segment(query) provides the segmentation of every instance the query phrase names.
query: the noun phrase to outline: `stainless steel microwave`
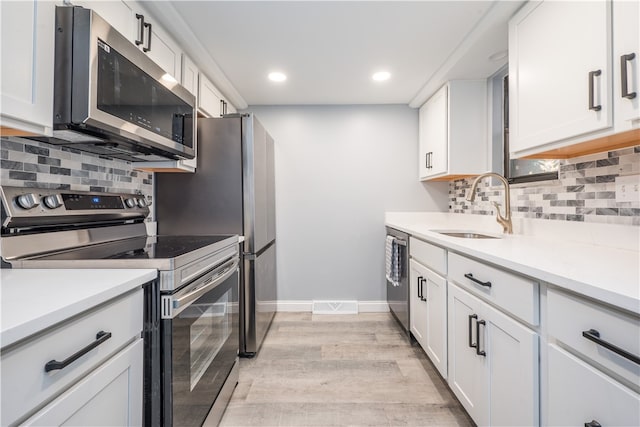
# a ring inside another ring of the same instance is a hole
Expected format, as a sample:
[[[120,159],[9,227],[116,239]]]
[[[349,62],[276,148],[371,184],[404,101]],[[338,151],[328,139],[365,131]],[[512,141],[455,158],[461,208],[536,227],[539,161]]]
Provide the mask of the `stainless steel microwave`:
[[[97,154],[130,161],[193,158],[196,132],[195,113],[195,97],[164,71],[146,55],[92,10],[76,6],[58,6],[56,10],[53,138],[47,139],[50,143],[67,146]]]

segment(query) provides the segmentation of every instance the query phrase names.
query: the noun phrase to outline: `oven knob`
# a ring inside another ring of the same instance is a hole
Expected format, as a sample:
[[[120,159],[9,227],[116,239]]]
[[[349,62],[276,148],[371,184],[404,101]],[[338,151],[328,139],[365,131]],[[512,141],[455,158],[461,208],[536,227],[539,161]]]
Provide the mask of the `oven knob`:
[[[39,204],[38,199],[35,194],[31,193],[27,194],[24,194],[17,197],[16,197],[15,201],[17,205],[21,208],[26,209],[31,209],[38,205]]]
[[[61,196],[57,194],[52,194],[54,195],[49,195],[43,198],[43,203],[47,208],[54,209],[60,207],[63,203]]]
[[[136,207],[137,204],[136,199],[132,198],[127,198],[125,201],[126,206],[130,208],[132,208]]]
[[[143,208],[147,207],[147,203],[145,199],[143,198],[139,198],[138,197],[137,202],[138,207]]]

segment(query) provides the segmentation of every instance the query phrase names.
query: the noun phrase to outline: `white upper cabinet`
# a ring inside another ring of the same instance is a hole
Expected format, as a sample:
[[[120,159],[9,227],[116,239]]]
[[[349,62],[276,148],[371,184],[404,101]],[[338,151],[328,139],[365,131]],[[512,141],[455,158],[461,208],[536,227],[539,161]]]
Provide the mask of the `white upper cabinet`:
[[[219,117],[222,115],[223,103],[223,98],[216,87],[213,84],[205,75],[201,74],[199,76],[198,104],[198,108],[209,117]]]
[[[1,78],[1,104],[0,125],[24,131],[48,135],[52,134],[54,49],[55,2],[30,1],[10,2],[0,1],[1,15],[0,36],[2,69]]]
[[[615,2],[613,10],[611,1],[598,0],[577,2],[561,1],[528,2],[512,19],[509,25],[509,51],[510,149],[515,157],[534,154],[579,143],[637,127],[640,123],[631,119],[638,119],[638,100],[621,97],[622,75],[626,73],[628,91],[638,91],[638,69],[639,19],[637,2]],[[634,59],[625,60],[624,68],[620,68],[621,55],[635,55]]]
[[[136,22],[135,13],[131,6],[125,2],[120,0],[103,1],[83,0],[74,0],[72,5],[88,8],[93,10],[105,20],[120,33],[133,42],[136,37]]]
[[[198,67],[187,55],[183,54],[182,57],[182,70],[181,74],[182,80],[182,85],[192,94],[197,97],[198,93],[198,81],[199,71]]]
[[[143,51],[164,70],[179,82],[181,75],[181,63],[182,51],[179,45],[159,26],[153,22],[153,17],[136,2],[117,0],[111,1],[74,0],[72,4],[92,9],[118,31]]]
[[[438,91],[420,108],[419,119],[419,180],[450,180],[467,176],[488,172],[487,121],[487,89],[485,80],[455,80],[447,83]]]
[[[616,130],[625,130],[640,127],[640,1],[615,1],[613,5],[613,58],[614,80],[614,114]]]

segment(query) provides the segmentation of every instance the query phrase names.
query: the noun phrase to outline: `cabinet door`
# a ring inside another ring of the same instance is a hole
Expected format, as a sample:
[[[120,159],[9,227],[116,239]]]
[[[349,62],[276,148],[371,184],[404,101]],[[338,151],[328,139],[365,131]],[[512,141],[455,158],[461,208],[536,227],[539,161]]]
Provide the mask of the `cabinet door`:
[[[221,117],[221,104],[222,98],[217,89],[209,79],[201,73],[199,77],[198,107],[210,117]]]
[[[182,85],[190,92],[196,97],[198,93],[198,80],[199,70],[195,63],[186,55],[184,53],[182,56]]]
[[[426,344],[425,351],[440,373],[446,380],[447,376],[447,287],[446,280],[442,277],[426,268],[426,281],[423,286],[423,293],[426,300],[427,321],[426,324]]]
[[[142,424],[143,384],[143,339],[138,339],[106,362],[82,380],[26,421],[23,425],[42,426],[89,426],[100,425],[123,426],[138,426]]]
[[[165,71],[173,77],[179,82],[181,81],[181,68],[182,52],[179,45],[160,27],[151,22],[151,26],[146,29],[152,33],[149,36],[148,32],[144,37],[151,37],[150,41],[146,40],[144,46],[150,49],[147,52],[148,56]]]
[[[136,21],[135,14],[129,5],[123,1],[119,0],[105,1],[83,0],[73,0],[74,5],[92,9],[127,39],[133,42],[137,38],[136,29]]]
[[[477,321],[484,317],[481,308],[485,304],[450,282],[448,282],[448,384],[461,403],[477,425],[489,425],[489,383],[487,363],[487,358],[477,354],[476,348],[471,346],[478,344],[476,330]]]
[[[616,131],[624,131],[640,125],[637,121],[640,119],[640,3],[636,1],[614,1],[613,6],[613,40],[614,98]],[[626,80],[626,93],[623,93],[623,80]],[[627,95],[635,91],[635,96]],[[628,55],[633,55],[632,60]]]
[[[509,23],[510,144],[512,152],[517,152],[580,135],[612,127],[611,70],[611,4],[607,0],[574,2],[550,1],[526,4]],[[589,92],[593,92],[593,103],[590,102]],[[599,75],[591,74],[600,71]]]
[[[1,82],[1,125],[32,132],[50,134],[52,131],[53,99],[54,49],[55,2],[41,1],[1,1],[0,5],[1,11],[0,16],[1,24],[0,51],[2,65]]]
[[[595,368],[554,345],[548,345],[548,352],[548,424],[554,426],[585,425],[590,422],[595,421],[604,426],[640,426],[640,395],[617,382]]]
[[[421,154],[420,158],[421,168],[425,174],[421,178],[447,173],[448,167],[448,139],[449,135],[448,128],[448,86],[445,85],[429,99],[421,109],[419,135],[420,140]]]
[[[493,308],[485,306],[483,319],[486,323],[486,329],[480,328],[480,349],[486,353],[489,373],[490,419],[489,424],[495,426],[538,425],[539,416],[538,383],[538,335],[531,330]]]
[[[410,274],[409,278],[410,282],[410,311],[410,328],[411,332],[425,352],[427,348],[427,304],[424,298],[425,282],[429,274],[428,269],[413,260],[410,263]]]

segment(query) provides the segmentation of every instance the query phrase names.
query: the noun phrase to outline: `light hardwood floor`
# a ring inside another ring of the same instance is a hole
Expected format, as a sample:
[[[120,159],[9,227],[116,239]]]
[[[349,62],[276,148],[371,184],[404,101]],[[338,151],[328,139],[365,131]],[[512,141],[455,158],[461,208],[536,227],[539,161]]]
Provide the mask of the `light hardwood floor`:
[[[417,344],[411,346],[389,313],[365,313],[357,315],[313,315],[309,313],[278,313],[258,355],[254,359],[240,359],[240,380],[222,420],[220,426],[467,426],[473,424]]]

